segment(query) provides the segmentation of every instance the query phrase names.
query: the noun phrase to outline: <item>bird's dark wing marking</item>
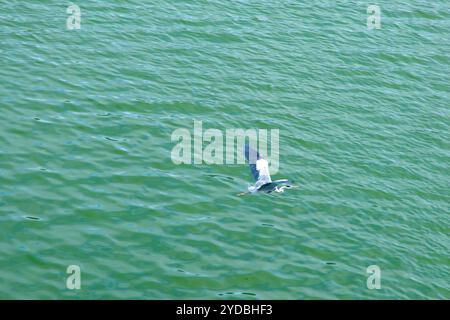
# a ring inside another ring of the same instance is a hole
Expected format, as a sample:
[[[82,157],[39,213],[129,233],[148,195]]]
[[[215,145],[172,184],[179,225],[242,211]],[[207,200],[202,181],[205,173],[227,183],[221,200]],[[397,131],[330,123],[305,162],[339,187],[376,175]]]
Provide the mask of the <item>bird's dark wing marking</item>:
[[[250,169],[253,177],[254,177],[255,181],[258,181],[259,177],[259,172],[256,168],[256,161],[260,159],[261,158],[258,152],[254,150],[250,147],[248,143],[246,143],[244,152],[246,160],[249,162]]]

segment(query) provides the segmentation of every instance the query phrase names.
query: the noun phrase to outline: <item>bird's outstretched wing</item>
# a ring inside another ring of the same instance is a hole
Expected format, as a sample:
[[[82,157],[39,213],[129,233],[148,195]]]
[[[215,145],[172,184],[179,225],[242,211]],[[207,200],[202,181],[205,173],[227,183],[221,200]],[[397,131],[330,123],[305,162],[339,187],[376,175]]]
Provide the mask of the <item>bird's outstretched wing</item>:
[[[263,159],[258,152],[254,150],[246,143],[244,152],[246,160],[249,162],[250,169],[253,176],[256,181],[255,185],[261,186],[272,181],[270,176],[268,164],[267,160]]]

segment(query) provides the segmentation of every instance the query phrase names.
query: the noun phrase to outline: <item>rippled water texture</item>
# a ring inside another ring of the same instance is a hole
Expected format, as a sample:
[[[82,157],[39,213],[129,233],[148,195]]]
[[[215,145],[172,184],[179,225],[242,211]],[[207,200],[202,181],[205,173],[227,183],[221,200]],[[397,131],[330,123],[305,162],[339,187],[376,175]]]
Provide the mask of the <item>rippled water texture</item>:
[[[1,1],[0,12],[0,298],[167,299],[171,298],[242,299],[407,299],[450,298],[450,220],[450,114],[449,109],[450,57],[450,2],[446,1],[376,1],[381,7],[381,30],[367,30],[367,2],[355,1],[343,4],[327,1],[73,1],[81,7],[81,30],[66,30],[67,2],[48,1]],[[204,128],[280,129],[280,170],[273,178],[291,178],[301,187],[281,194],[237,197],[252,181],[246,165],[175,165],[171,160],[171,133],[178,128],[193,130],[193,120],[203,121]],[[81,290],[66,289],[66,268],[72,264],[81,266]],[[381,290],[369,290],[366,285],[368,265],[381,267]]]

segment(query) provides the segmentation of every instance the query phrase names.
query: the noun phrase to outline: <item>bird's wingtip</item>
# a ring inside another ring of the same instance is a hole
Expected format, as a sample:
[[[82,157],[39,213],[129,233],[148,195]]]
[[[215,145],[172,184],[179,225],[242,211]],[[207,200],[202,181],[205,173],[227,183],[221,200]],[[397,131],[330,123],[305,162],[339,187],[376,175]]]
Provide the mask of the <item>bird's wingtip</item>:
[[[245,142],[244,147],[244,154],[247,161],[251,164],[257,163],[256,162],[256,160],[258,160],[261,158],[259,153],[257,151],[250,147],[250,144],[247,142]]]

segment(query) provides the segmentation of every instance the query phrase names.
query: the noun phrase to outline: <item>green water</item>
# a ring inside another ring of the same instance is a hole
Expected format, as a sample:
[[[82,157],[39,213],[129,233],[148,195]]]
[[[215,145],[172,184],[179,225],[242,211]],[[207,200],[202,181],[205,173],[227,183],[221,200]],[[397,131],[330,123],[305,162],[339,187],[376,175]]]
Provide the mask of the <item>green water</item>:
[[[81,30],[66,30],[68,1],[0,1],[0,298],[5,299],[198,299],[450,299],[450,107],[450,3],[446,1],[376,1],[381,8],[381,30],[367,30],[367,2],[302,1],[75,1],[81,8]],[[171,133],[178,128],[193,130],[193,120],[203,121],[204,128],[280,129],[280,170],[273,178],[291,178],[301,187],[278,195],[235,196],[251,183],[250,171],[243,165],[175,165],[171,160]],[[81,290],[66,289],[67,266],[75,264],[81,267]],[[368,290],[366,267],[376,264],[381,268],[381,290]]]

